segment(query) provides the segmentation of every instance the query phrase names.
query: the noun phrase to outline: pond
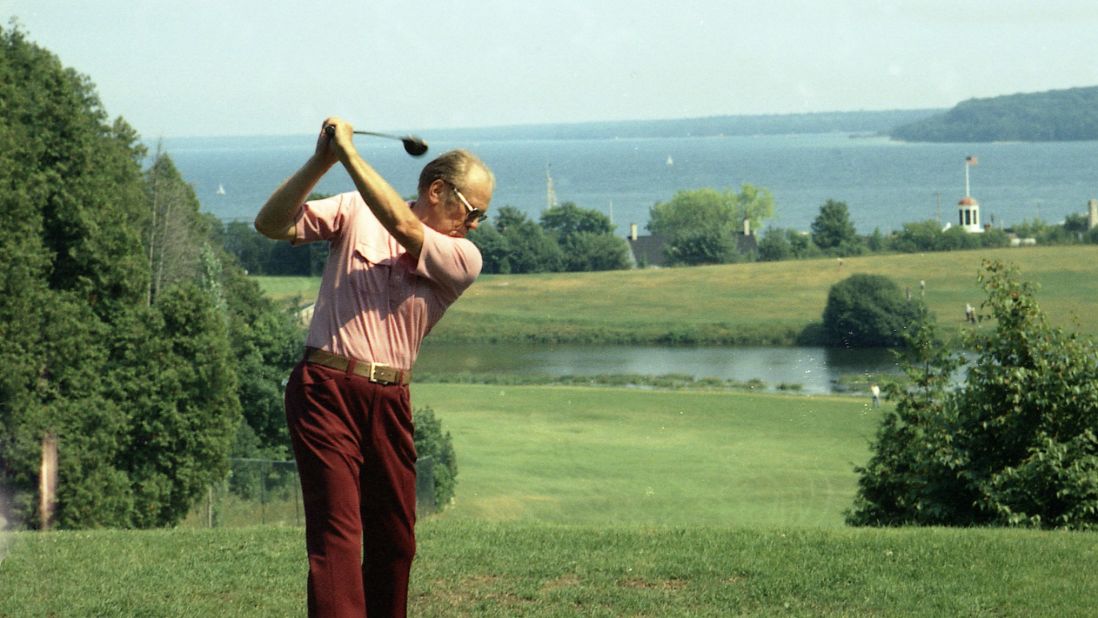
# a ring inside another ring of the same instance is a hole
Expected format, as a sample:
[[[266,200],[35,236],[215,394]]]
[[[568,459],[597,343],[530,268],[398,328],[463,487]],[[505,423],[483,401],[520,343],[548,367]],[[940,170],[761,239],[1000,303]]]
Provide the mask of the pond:
[[[713,378],[743,382],[756,379],[763,382],[768,390],[776,390],[779,385],[798,386],[801,392],[812,394],[830,394],[841,376],[853,374],[900,373],[892,352],[883,349],[841,350],[819,347],[721,347],[622,346],[432,343],[428,338],[417,362],[416,371],[426,373],[487,373],[510,375],[584,376],[634,374],[654,377],[669,374],[685,374],[697,379]]]

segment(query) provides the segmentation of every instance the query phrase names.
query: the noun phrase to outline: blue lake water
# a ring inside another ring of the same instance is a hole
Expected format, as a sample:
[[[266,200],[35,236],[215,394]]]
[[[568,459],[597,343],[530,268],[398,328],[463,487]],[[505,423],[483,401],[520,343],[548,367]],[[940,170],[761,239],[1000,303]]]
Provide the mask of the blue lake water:
[[[1069,213],[1083,213],[1088,199],[1098,197],[1098,142],[954,144],[907,144],[882,138],[835,133],[831,134],[573,140],[557,139],[518,139],[460,143],[435,140],[425,133],[433,155],[458,146],[476,151],[495,171],[498,182],[493,206],[511,205],[536,218],[546,205],[546,171],[550,169],[558,199],[611,214],[620,233],[626,233],[630,223],[638,223],[643,233],[651,205],[671,198],[677,190],[707,187],[737,189],[744,182],[768,188],[775,197],[775,215],[767,225],[807,230],[826,199],[845,201],[860,233],[899,229],[903,223],[930,219],[955,220],[957,202],[964,194],[964,158],[976,154],[980,163],[971,169],[971,191],[982,205],[984,222],[1008,225],[1037,218],[1059,223]],[[310,136],[166,139],[165,146],[206,210],[223,219],[250,220],[271,191],[309,156],[314,140]],[[358,150],[403,194],[412,196],[423,160],[407,157],[399,143],[359,137]],[[335,192],[353,189],[344,172],[335,168],[321,183],[317,190]]]
[[[460,373],[503,375],[593,376],[634,374],[649,376],[676,374],[742,382],[761,380],[767,390],[776,390],[780,385],[797,386],[805,394],[824,394],[833,392],[837,381],[846,375],[894,374],[900,372],[894,356],[888,349],[838,350],[819,347],[713,347],[617,346],[490,344],[473,345],[432,343],[428,337],[417,362],[416,371],[429,374]]]

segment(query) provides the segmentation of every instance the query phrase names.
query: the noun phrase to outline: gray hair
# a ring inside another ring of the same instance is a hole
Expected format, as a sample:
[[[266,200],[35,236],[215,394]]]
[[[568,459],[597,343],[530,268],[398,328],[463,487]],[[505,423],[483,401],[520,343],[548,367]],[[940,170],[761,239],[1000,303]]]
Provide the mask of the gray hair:
[[[421,172],[418,184],[418,190],[422,195],[435,180],[440,179],[456,187],[462,186],[472,168],[477,166],[486,173],[493,187],[495,183],[494,175],[484,162],[475,155],[463,148],[446,152],[427,164]]]

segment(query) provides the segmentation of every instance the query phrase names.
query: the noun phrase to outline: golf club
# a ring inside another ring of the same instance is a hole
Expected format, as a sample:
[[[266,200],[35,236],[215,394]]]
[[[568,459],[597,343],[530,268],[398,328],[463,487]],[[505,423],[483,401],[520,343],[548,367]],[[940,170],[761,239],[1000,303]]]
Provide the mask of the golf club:
[[[367,135],[402,141],[406,152],[412,156],[418,157],[424,155],[428,150],[428,145],[421,139],[415,136],[399,136],[382,133],[356,130],[352,132],[357,135]],[[326,129],[326,133],[330,136],[334,135],[335,128],[329,125]]]

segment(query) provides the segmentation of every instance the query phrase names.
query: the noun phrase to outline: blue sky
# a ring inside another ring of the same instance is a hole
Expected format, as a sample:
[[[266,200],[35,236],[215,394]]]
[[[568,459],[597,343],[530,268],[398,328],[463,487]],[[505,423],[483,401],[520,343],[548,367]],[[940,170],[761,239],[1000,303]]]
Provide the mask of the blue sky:
[[[722,115],[949,107],[964,99],[1098,84],[1098,3],[1093,0],[996,1],[782,0],[633,0],[363,0],[309,3],[298,0],[0,0],[0,19],[16,18],[31,38],[92,79],[109,114],[123,116],[145,137],[311,133],[327,114],[342,115],[360,127],[395,130]]]

